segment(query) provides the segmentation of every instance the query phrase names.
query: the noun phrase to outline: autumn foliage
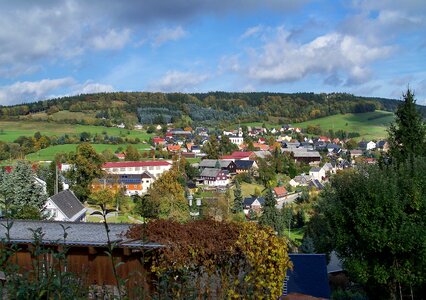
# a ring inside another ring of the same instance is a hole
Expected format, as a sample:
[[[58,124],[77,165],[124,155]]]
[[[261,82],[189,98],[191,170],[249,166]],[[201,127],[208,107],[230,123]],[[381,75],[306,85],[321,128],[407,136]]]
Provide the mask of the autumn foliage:
[[[196,298],[205,296],[223,299],[276,299],[281,293],[286,271],[291,265],[288,255],[286,241],[276,236],[271,229],[252,223],[219,222],[212,220],[197,220],[183,224],[167,220],[156,220],[148,223],[146,228],[140,225],[133,226],[125,235],[129,238],[141,238],[146,233],[147,240],[159,243],[166,246],[153,255],[151,270],[159,276],[168,276],[169,280],[176,281],[185,279],[185,284],[198,293]],[[183,291],[181,285],[178,291],[174,291],[175,296]]]

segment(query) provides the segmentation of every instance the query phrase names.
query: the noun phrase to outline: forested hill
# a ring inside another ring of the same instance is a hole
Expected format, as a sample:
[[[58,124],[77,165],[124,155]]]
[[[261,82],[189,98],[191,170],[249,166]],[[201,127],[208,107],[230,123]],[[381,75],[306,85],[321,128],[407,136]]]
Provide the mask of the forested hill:
[[[394,111],[400,102],[396,100],[370,97],[361,97],[343,93],[320,94],[308,93],[271,93],[263,92],[243,93],[217,92],[186,94],[181,93],[117,92],[113,93],[85,94],[11,106],[0,106],[0,119],[15,119],[24,116],[36,116],[43,113],[49,116],[62,111],[70,112],[70,119],[74,118],[72,113],[84,113],[93,115],[92,124],[109,126],[114,123],[125,122],[130,119],[144,124],[173,122],[181,119],[190,120],[197,124],[214,124],[218,122],[255,121],[261,121],[274,118],[279,122],[300,122],[321,117],[343,113],[358,113],[378,110]],[[426,106],[418,106],[422,115],[426,118]]]

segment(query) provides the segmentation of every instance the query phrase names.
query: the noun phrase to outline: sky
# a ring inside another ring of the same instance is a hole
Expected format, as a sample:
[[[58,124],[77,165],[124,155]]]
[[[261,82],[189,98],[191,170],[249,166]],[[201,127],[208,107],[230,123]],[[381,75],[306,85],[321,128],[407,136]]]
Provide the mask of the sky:
[[[426,105],[426,0],[420,0],[334,0],[143,0],[139,1],[95,0],[42,0],[34,1],[16,0],[12,1],[0,0],[0,106],[78,94],[119,91],[190,92],[224,91],[243,92],[265,91],[274,92],[313,92],[317,93],[344,92],[357,95],[401,99],[403,92],[409,87],[414,90],[418,104]]]

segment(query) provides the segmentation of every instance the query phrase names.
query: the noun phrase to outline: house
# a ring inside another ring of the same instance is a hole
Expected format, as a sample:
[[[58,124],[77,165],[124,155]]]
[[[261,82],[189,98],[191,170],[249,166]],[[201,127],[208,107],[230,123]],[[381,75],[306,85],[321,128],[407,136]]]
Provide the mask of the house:
[[[168,152],[175,153],[179,152],[181,150],[181,146],[179,145],[167,145],[167,148]]]
[[[371,150],[376,148],[376,143],[372,141],[367,142],[365,141],[361,141],[358,145],[360,149],[366,151]]]
[[[264,205],[265,199],[262,197],[250,196],[252,197],[248,197],[244,198],[244,210],[247,215],[250,209],[258,213],[260,212],[263,205]]]
[[[286,197],[288,193],[288,192],[285,187],[281,186],[279,187],[275,187],[273,190],[274,195],[276,200],[279,201],[284,200]]]
[[[232,143],[238,146],[242,145],[244,142],[244,138],[241,136],[236,136],[232,135],[230,136],[229,137],[229,138],[231,142]]]
[[[311,179],[313,180],[309,181],[308,187],[311,189],[312,188],[320,191],[324,189],[324,185],[322,184],[320,180],[315,179]]]
[[[125,155],[126,157],[125,153],[116,153],[115,156],[120,160],[125,160]]]
[[[269,156],[271,156],[271,152],[269,151],[254,151],[254,157],[257,158],[263,158],[263,159]]]
[[[330,144],[327,144],[326,148],[328,151],[328,153],[332,153],[339,154],[341,151],[341,147],[339,145],[332,143],[328,143]]]
[[[193,145],[191,148],[191,152],[196,154],[200,154],[201,153],[201,149],[200,146],[197,145]]]
[[[306,296],[299,299],[310,299],[309,296],[325,299],[330,299],[330,290],[328,278],[326,257],[325,254],[289,254],[289,257],[293,265],[293,269],[287,270],[287,274],[283,289],[283,296],[291,296],[293,293]]]
[[[86,212],[87,210],[73,192],[69,190],[64,190],[48,198],[44,209],[48,218],[48,219],[56,221],[77,222],[85,222],[86,218]]]
[[[153,143],[155,146],[160,145],[164,145],[166,142],[164,138],[159,137],[155,137],[153,138],[152,139]]]
[[[363,150],[355,149],[354,150],[350,150],[351,157],[354,158],[359,157],[363,155]]]
[[[208,159],[204,159],[199,163],[199,167],[200,169],[211,168],[219,168],[223,170],[227,170],[229,174],[235,174],[236,172],[236,163],[230,160],[222,160]]]
[[[229,174],[227,170],[223,170],[218,168],[205,168],[201,173],[198,179],[198,183],[206,185],[216,187],[223,186],[227,186],[229,183]]]
[[[389,149],[389,143],[387,141],[383,140],[377,142],[376,147],[382,151],[387,152]]]
[[[311,164],[319,164],[321,160],[321,156],[318,151],[294,151],[293,154],[293,156],[296,162],[303,162]]]
[[[315,168],[311,168],[309,172],[309,176],[313,179],[317,180],[321,182],[325,179],[326,175],[326,173],[324,169],[319,167],[313,167]]]
[[[107,162],[103,164],[102,169],[106,171],[109,174],[129,175],[136,174],[141,174],[147,171],[151,174],[156,178],[157,178],[166,171],[170,170],[172,166],[171,162],[165,161],[124,161],[120,162]]]
[[[329,174],[335,174],[336,172],[336,166],[331,163],[325,163],[323,167],[322,167],[324,170],[327,176],[328,173]]]
[[[64,243],[66,247],[67,272],[84,275],[85,283],[89,285],[104,286],[115,286],[117,283],[114,275],[110,257],[104,253],[108,250],[109,241],[114,242],[113,258],[116,264],[121,263],[117,271],[119,278],[130,278],[125,284],[128,290],[137,286],[143,286],[146,282],[141,276],[131,275],[136,273],[143,274],[148,271],[141,260],[141,249],[156,249],[162,247],[160,244],[127,238],[125,234],[130,228],[132,224],[108,224],[108,237],[103,223],[66,222],[22,220],[13,220],[13,225],[7,233],[7,220],[0,220],[0,236],[3,237],[9,234],[11,243],[17,246],[13,259],[19,267],[20,272],[27,272],[34,269],[32,257],[33,253],[34,233],[32,229],[40,228],[43,233],[43,238],[39,240],[41,245],[49,247],[49,251],[63,252]],[[49,252],[49,262],[57,258]],[[64,242],[64,228],[66,228],[67,237]]]
[[[96,191],[98,190],[107,188],[116,192],[121,189],[125,189],[125,194],[129,196],[136,195],[141,195],[147,192],[149,188],[156,178],[152,174],[145,170],[142,174],[119,174],[111,176],[111,175],[107,176],[104,178],[96,180],[92,184],[92,189]]]
[[[292,187],[301,186],[308,186],[309,182],[310,182],[311,178],[310,176],[305,174],[301,174],[301,175],[296,176],[292,179],[291,179],[289,183]]]
[[[248,173],[257,170],[258,168],[256,161],[252,160],[235,160],[236,169],[236,173],[238,174],[243,173]]]
[[[250,151],[245,152],[243,151],[235,151],[230,155],[226,155],[221,157],[221,159],[230,160],[234,160],[232,161],[239,160],[253,160],[255,157],[255,153]]]

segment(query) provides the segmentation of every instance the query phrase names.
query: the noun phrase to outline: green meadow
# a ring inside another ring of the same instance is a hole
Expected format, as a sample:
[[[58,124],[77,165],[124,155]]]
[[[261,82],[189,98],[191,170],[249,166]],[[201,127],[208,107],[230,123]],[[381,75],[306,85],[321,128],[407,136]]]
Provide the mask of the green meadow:
[[[391,122],[394,120],[394,115],[392,112],[380,111],[354,114],[350,113],[346,114],[340,114],[311,120],[299,123],[292,123],[292,126],[306,129],[308,125],[319,125],[323,130],[327,131],[332,128],[334,131],[341,130],[349,132],[357,132],[361,135],[360,139],[376,139],[385,138],[387,134],[386,130]],[[263,122],[253,122],[249,123],[241,123],[241,125],[252,126],[262,126]],[[280,126],[283,124],[276,124],[266,123],[266,128],[271,128]],[[235,129],[235,125],[229,128]]]
[[[19,121],[0,121],[0,141],[12,142],[21,136],[33,136],[35,132],[39,132],[43,135],[52,136],[60,136],[64,134],[79,134],[83,132],[87,132],[93,134],[101,134],[106,133],[111,136],[138,138],[142,141],[146,141],[153,135],[147,134],[145,130],[134,130],[122,129],[114,127],[110,127],[87,125],[62,124],[50,122]]]

